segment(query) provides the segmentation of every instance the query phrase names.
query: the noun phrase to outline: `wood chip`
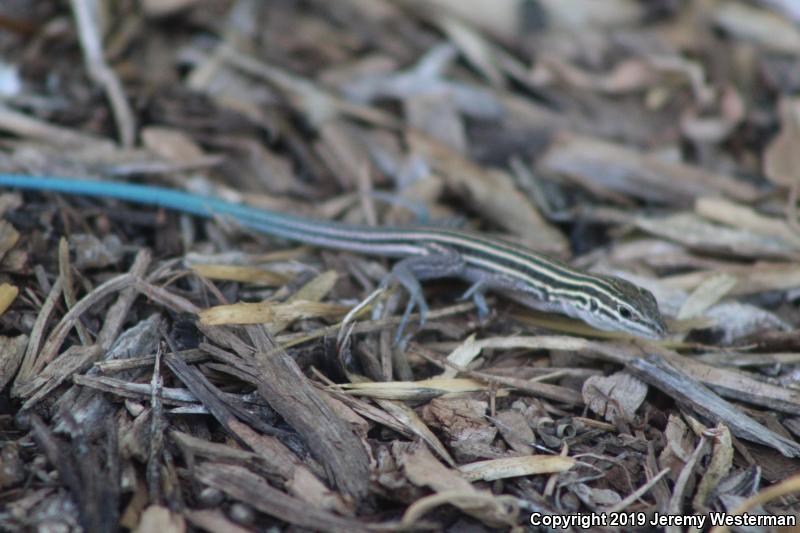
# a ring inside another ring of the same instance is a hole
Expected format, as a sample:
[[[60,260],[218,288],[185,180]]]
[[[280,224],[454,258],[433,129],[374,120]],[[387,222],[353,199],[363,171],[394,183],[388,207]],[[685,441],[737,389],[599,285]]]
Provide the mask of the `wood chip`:
[[[541,474],[553,474],[567,471],[575,465],[575,460],[569,457],[532,455],[534,456],[518,457],[485,461],[463,465],[458,469],[470,480],[475,481],[480,480],[489,481],[514,477]]]

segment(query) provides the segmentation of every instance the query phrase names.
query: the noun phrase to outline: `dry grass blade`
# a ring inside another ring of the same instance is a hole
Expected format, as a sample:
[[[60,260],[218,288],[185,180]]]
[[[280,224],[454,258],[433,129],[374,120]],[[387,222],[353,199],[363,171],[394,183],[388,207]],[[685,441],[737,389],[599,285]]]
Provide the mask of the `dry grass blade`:
[[[268,302],[254,303],[246,303],[218,306],[204,310],[200,313],[199,317],[203,325],[291,323],[296,320],[311,318],[324,318],[329,320],[341,317],[349,311],[349,307],[333,304],[300,300],[285,304]]]
[[[338,386],[348,393],[358,396],[396,400],[425,400],[445,394],[453,394],[480,391],[488,389],[487,385],[471,379],[431,379],[414,382],[386,382],[364,383],[351,383]]]
[[[284,274],[257,268],[229,265],[207,265],[197,264],[192,266],[192,270],[197,274],[209,279],[235,281],[250,283],[264,284],[274,286],[280,286],[285,284],[292,279]]]
[[[459,467],[460,472],[471,481],[482,480],[486,481],[538,474],[553,474],[567,471],[575,465],[575,459],[569,457],[555,456],[526,456],[491,460],[465,464]]]

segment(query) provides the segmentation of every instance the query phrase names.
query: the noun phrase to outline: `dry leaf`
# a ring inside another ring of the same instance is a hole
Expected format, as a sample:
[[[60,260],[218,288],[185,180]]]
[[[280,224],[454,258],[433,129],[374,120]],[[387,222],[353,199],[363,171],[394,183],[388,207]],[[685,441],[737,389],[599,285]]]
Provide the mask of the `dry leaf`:
[[[696,142],[709,143],[719,143],[729,136],[745,116],[746,111],[743,99],[733,87],[729,86],[724,88],[720,97],[719,108],[719,114],[715,116],[700,115],[701,110],[692,110],[681,118],[681,128],[685,136]]]
[[[733,264],[713,270],[703,270],[661,278],[660,282],[666,287],[678,289],[691,290],[710,278],[721,272],[734,276],[738,281],[736,286],[731,289],[730,294],[735,296],[756,294],[761,292],[778,291],[785,291],[800,286],[800,265],[789,263],[776,263],[758,262],[751,265],[745,265]]]
[[[678,320],[685,320],[694,318],[700,316],[708,309],[720,300],[734,288],[738,280],[733,276],[724,273],[708,278],[695,289],[684,302],[677,316]]]
[[[442,29],[472,65],[495,87],[504,87],[504,78],[498,66],[499,60],[495,57],[492,44],[483,36],[457,18],[444,16],[440,23]]]
[[[410,481],[416,485],[429,487],[442,497],[433,500],[423,499],[418,501],[407,510],[402,522],[408,527],[417,521],[428,510],[443,504],[450,504],[493,527],[507,527],[516,523],[516,509],[509,510],[505,500],[486,491],[476,489],[457,472],[447,468],[438,461],[424,446],[418,443],[409,447],[404,454],[397,459]]]
[[[200,530],[211,532],[240,533],[252,533],[251,529],[241,526],[237,524],[227,517],[224,511],[220,509],[215,509],[193,510],[189,509],[183,511],[185,517],[188,522]]]
[[[520,6],[517,0],[495,0],[488,2],[481,0],[430,0],[426,3],[438,10],[497,36],[508,38],[514,38],[523,29],[519,12]],[[418,9],[419,4],[416,0],[401,0]]]
[[[711,458],[706,467],[702,477],[699,482],[693,501],[694,510],[700,511],[707,509],[706,505],[710,494],[715,491],[721,480],[725,478],[729,473],[733,465],[733,457],[734,453],[730,431],[726,426],[719,424],[709,432],[714,434],[713,448],[711,454]]]
[[[496,436],[498,430],[488,422],[486,412],[488,408],[488,402],[467,398],[437,398],[428,403],[423,409],[422,414],[423,419],[427,424],[444,432],[447,437],[453,441],[471,441],[475,443],[490,444]]]
[[[583,399],[590,410],[602,416],[611,423],[615,423],[620,418],[625,422],[631,422],[635,416],[635,412],[644,400],[648,389],[644,383],[631,375],[624,372],[618,372],[608,377],[598,376],[591,376],[584,383],[582,390]]]
[[[725,195],[743,201],[753,201],[757,196],[757,191],[751,186],[727,176],[711,172],[702,168],[678,162],[670,162],[625,146],[593,138],[574,135],[562,135],[551,146],[539,162],[538,167],[542,172],[560,175],[577,182],[594,191],[622,193],[658,203],[689,205],[696,197]]]
[[[328,270],[315,277],[298,290],[290,299],[290,301],[301,300],[318,301],[325,297],[333,288],[338,278],[338,273],[333,270]]]
[[[0,220],[0,260],[4,260],[8,252],[16,245],[19,240],[19,234],[15,228],[11,224],[4,220]]]
[[[668,421],[667,426],[663,433],[666,441],[664,447],[659,456],[659,466],[661,469],[669,467],[673,481],[677,477],[691,456],[694,446],[694,435],[684,421],[679,417],[674,415],[670,415]]]
[[[566,240],[558,231],[545,221],[527,198],[517,189],[509,175],[503,172],[487,170],[441,144],[429,138],[409,131],[407,137],[414,152],[423,156],[445,179],[450,189],[464,197],[466,201],[473,205],[483,214],[509,231],[523,238],[535,248],[556,253],[563,253],[567,247]]]
[[[793,99],[785,98],[780,102],[779,109],[781,121],[781,131],[773,140],[765,151],[764,160],[764,174],[776,185],[788,187],[800,186],[800,131],[800,99]]]
[[[779,237],[795,248],[800,249],[800,234],[785,221],[785,219],[763,215],[753,208],[721,198],[698,198],[695,203],[695,212],[707,219],[745,230],[761,234],[767,237]]]
[[[0,316],[4,313],[19,294],[19,288],[15,286],[11,285],[7,283],[2,283],[0,286]]]
[[[140,521],[133,533],[149,533],[157,531],[161,533],[184,533],[186,529],[185,519],[181,514],[172,512],[169,508],[156,505],[151,505],[142,513]]]
[[[120,262],[126,250],[118,236],[114,234],[105,235],[102,240],[91,234],[76,233],[71,235],[69,239],[70,246],[74,252],[75,257],[73,262],[73,266],[78,269],[106,267]]]
[[[530,75],[531,80],[538,85],[567,85],[586,90],[605,92],[611,94],[621,94],[638,91],[654,85],[662,78],[656,67],[643,59],[634,59],[624,60],[617,64],[609,74],[595,74],[565,61],[559,57],[546,55],[540,58]]]
[[[454,461],[447,449],[438,438],[417,414],[413,409],[400,402],[388,400],[376,399],[375,401],[380,407],[413,435],[417,436],[450,465],[456,465]]]
[[[497,413],[493,420],[495,425],[500,432],[504,439],[512,449],[519,453],[530,456],[533,452],[533,445],[536,440],[535,435],[524,415],[516,410],[505,410]]]
[[[710,223],[691,213],[681,213],[673,215],[655,218],[645,217],[636,217],[635,222],[637,227],[652,234],[678,242],[686,246],[708,252],[724,253],[736,256],[764,258],[773,257],[796,257],[800,249],[794,242],[787,242],[779,236],[766,236],[747,230],[732,228]]]
[[[404,108],[407,122],[409,126],[427,135],[460,154],[468,154],[468,144],[466,130],[463,119],[454,105],[451,96],[444,94],[412,96],[404,101]]]
[[[161,127],[148,127],[143,129],[141,136],[143,144],[152,152],[164,160],[176,164],[186,165],[203,158],[205,155],[204,151],[185,133],[179,130]]]
[[[737,38],[755,43],[771,50],[795,55],[800,52],[800,32],[796,25],[775,13],[747,5],[741,2],[721,2],[714,15],[715,23],[727,32]]]
[[[312,125],[319,126],[340,114],[356,118],[372,124],[384,126],[393,126],[396,122],[395,117],[377,109],[345,101],[329,92],[312,81],[287,70],[242,53],[232,47],[226,46],[220,52],[221,59],[240,70],[256,77],[262,78],[283,92],[294,107],[304,114]]]
[[[705,312],[706,317],[712,319],[717,327],[721,328],[724,334],[719,343],[728,344],[736,340],[760,331],[767,331],[771,330],[788,331],[792,329],[791,325],[775,314],[753,305],[737,302],[725,302],[712,307]]]
[[[596,511],[617,505],[622,499],[620,495],[616,491],[609,489],[597,488],[591,487],[584,483],[577,483],[570,486],[570,491],[574,494],[589,508]]]
[[[445,368],[439,376],[441,378],[451,378],[456,376],[460,369],[464,369],[482,352],[482,346],[476,342],[476,335],[473,333],[466,339],[448,355],[447,360],[452,365]]]

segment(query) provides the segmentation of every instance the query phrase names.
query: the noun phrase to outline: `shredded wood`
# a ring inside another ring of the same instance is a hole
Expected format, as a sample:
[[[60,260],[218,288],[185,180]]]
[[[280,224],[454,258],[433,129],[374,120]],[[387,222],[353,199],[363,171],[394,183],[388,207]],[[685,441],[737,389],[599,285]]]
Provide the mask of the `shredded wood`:
[[[106,198],[0,188],[0,531],[27,531],[497,531],[760,531],[797,530],[800,510],[800,11],[795,0],[642,1],[638,0],[273,0],[9,1],[0,4],[0,175],[48,176],[156,186],[324,222],[301,231],[326,233],[335,223],[369,228],[423,226],[505,239],[593,274],[622,278],[654,294],[669,333],[659,340],[599,329],[550,309],[526,307],[525,295],[419,274],[427,310],[408,305],[410,283],[395,257],[320,248],[261,233],[273,218],[215,213],[208,218]],[[591,310],[595,288],[557,266],[551,278],[530,267],[524,275],[557,291],[579,292]],[[488,253],[498,271],[515,274],[514,255]],[[382,251],[367,237],[360,251]]]

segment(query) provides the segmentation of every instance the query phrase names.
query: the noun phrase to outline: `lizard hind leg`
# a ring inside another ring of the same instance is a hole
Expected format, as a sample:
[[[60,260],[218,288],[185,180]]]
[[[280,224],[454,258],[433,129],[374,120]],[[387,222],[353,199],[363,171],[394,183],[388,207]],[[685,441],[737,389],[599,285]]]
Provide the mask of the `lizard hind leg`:
[[[473,283],[464,293],[459,300],[472,300],[476,307],[479,321],[483,323],[487,320],[490,314],[489,308],[485,298],[485,291],[489,288],[485,279],[481,279]]]
[[[450,250],[437,248],[435,252],[427,255],[408,257],[396,263],[389,274],[385,276],[380,285],[381,289],[388,287],[393,283],[399,283],[408,293],[409,298],[395,336],[395,343],[399,344],[402,338],[410,316],[415,308],[419,310],[420,318],[420,327],[426,323],[429,308],[422,290],[421,281],[447,277],[457,277],[462,275],[466,266],[464,261],[458,253]],[[373,319],[377,318],[380,311],[377,307],[373,315]]]

